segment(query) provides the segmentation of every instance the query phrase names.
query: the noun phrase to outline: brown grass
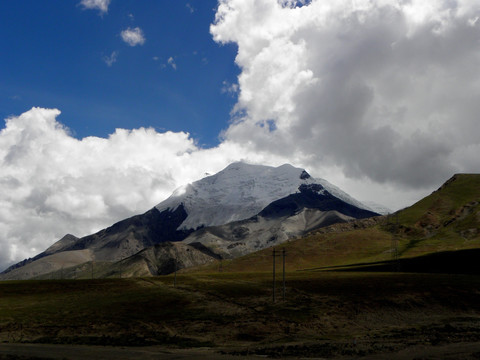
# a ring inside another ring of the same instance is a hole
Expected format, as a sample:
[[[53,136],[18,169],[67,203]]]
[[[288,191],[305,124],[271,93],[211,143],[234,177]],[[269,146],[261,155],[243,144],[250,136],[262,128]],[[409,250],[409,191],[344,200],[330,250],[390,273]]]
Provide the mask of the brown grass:
[[[177,276],[177,287],[173,288],[173,276],[140,279],[10,282],[0,283],[0,342],[28,342],[111,345],[159,345],[172,347],[195,347],[208,345],[240,353],[247,351],[282,356],[291,355],[296,351],[308,357],[322,347],[328,356],[336,356],[361,350],[367,354],[403,348],[406,343],[447,343],[480,340],[480,278],[471,276],[379,273],[328,273],[315,271],[287,272],[287,297],[285,302],[281,300],[281,278],[277,278],[277,303],[272,303],[271,274],[267,272],[248,273],[182,274]],[[351,348],[354,338],[362,346]],[[377,348],[372,344],[384,344]]]

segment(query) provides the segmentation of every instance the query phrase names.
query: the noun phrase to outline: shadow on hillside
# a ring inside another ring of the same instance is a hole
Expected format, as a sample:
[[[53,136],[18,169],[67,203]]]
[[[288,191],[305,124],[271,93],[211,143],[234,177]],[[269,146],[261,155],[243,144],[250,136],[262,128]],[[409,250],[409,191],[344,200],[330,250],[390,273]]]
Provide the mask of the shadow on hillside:
[[[480,274],[480,249],[466,249],[468,250],[448,251],[441,252],[410,258],[403,258],[395,260],[367,263],[360,263],[348,265],[313,268],[304,270],[335,271],[351,271],[374,272],[386,272],[397,271],[402,272],[425,273],[465,274]]]

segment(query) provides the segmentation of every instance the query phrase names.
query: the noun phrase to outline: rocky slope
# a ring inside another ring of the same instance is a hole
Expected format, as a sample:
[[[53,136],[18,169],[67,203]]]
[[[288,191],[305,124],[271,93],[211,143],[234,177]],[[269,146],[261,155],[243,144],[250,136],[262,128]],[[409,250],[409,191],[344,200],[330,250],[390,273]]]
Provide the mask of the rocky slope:
[[[368,218],[377,215],[368,210],[361,209],[334,196],[330,193],[320,184],[301,184],[298,192],[287,196],[271,203],[256,215],[248,219],[219,226],[208,227],[194,232],[183,241],[189,243],[202,243],[224,258],[232,258],[243,255],[262,249],[280,244],[291,238],[303,235],[310,231],[336,223],[342,223],[356,219]]]

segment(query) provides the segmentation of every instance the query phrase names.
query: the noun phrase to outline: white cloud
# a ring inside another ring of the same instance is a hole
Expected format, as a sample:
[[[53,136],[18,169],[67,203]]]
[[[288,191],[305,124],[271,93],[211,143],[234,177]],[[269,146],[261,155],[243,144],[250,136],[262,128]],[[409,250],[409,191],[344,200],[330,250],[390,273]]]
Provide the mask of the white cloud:
[[[108,12],[108,8],[111,0],[83,0],[79,3],[86,9],[95,9],[99,10],[101,14],[106,13]]]
[[[475,20],[480,14],[480,8],[477,2],[467,0],[457,1],[338,0],[334,1],[313,0],[300,6],[293,1],[260,0],[256,1],[222,0],[219,4],[215,23],[211,27],[211,34],[218,43],[234,43],[239,47],[235,62],[242,69],[238,78],[239,92],[233,122],[223,135],[226,141],[249,144],[259,152],[296,160],[298,164],[311,169],[334,169],[333,177],[361,192],[362,186],[367,181],[379,188],[396,189],[397,201],[384,190],[382,195],[391,202],[386,204],[393,208],[403,205],[404,192],[417,193],[432,189],[456,172],[476,172],[480,167],[478,121],[480,110],[480,78],[477,71],[480,66],[479,30]],[[374,201],[386,203],[379,195]]]
[[[225,93],[233,96],[237,94],[239,90],[239,88],[238,84],[234,83],[233,84],[227,81],[223,81],[221,91],[221,93]]]
[[[190,13],[194,13],[195,12],[195,8],[189,3],[188,4],[187,2],[186,7]]]
[[[173,57],[170,57],[167,62],[168,62],[168,63],[175,71],[177,68],[177,66]]]
[[[107,66],[111,67],[117,60],[118,56],[118,51],[114,51],[108,56],[103,56],[102,60],[107,64]]]
[[[136,28],[126,28],[128,29],[122,31],[121,34],[122,40],[131,46],[143,45],[144,44],[146,40],[142,30],[138,27],[134,27]]]

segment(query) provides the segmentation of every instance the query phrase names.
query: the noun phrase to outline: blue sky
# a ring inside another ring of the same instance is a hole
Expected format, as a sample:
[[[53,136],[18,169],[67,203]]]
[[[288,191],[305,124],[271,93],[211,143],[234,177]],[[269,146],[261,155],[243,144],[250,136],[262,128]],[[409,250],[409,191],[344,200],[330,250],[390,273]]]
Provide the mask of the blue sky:
[[[153,127],[158,130],[187,131],[203,146],[217,145],[220,131],[226,128],[235,99],[233,94],[222,92],[225,83],[235,83],[239,70],[234,63],[237,47],[232,44],[222,46],[214,42],[209,32],[209,26],[213,22],[217,4],[215,0],[178,0],[112,1],[105,13],[97,9],[87,9],[76,0],[20,1],[0,1],[0,27],[4,35],[0,39],[0,46],[3,54],[0,58],[0,117],[4,119],[12,115],[17,115],[35,106],[61,109],[60,121],[70,128],[75,137],[96,136],[104,137],[120,128]],[[145,41],[142,45],[130,46],[120,36],[122,30],[138,28],[143,31]],[[110,66],[105,62],[113,53],[116,59]]]

